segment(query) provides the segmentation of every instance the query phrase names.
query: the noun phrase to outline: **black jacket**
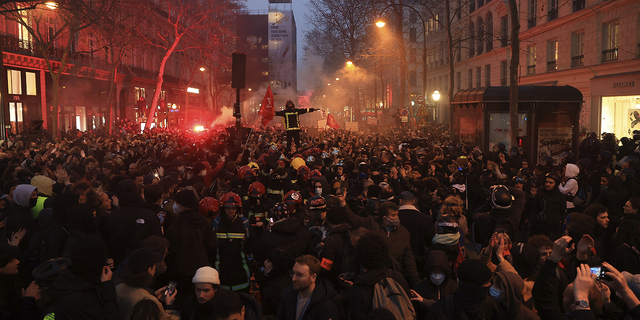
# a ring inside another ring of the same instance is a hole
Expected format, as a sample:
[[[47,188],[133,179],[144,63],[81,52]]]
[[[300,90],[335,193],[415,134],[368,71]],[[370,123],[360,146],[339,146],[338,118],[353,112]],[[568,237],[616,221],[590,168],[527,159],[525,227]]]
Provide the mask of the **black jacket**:
[[[260,237],[253,247],[253,253],[255,261],[262,262],[267,259],[270,252],[277,248],[282,248],[296,258],[309,252],[311,236],[308,229],[304,228],[303,221],[295,217],[288,218],[279,220],[274,223],[269,231],[265,231],[261,233]]]
[[[549,236],[550,239],[556,239],[560,237],[562,232],[562,221],[566,214],[566,200],[564,195],[555,187],[551,190],[540,190],[535,198],[531,198],[530,201],[532,204],[532,210],[530,219],[532,228],[532,233],[536,235],[540,234]]]
[[[359,274],[355,277],[354,283],[349,292],[350,310],[350,319],[355,320],[365,319],[367,315],[372,309],[372,305],[375,285],[383,279],[388,277],[394,279],[397,283],[401,285],[410,298],[410,293],[409,286],[400,273],[387,269],[377,269]]]
[[[510,208],[502,210],[492,209],[488,212],[480,213],[476,214],[475,219],[475,230],[476,237],[475,241],[484,247],[488,246],[490,239],[496,228],[504,228],[514,243],[522,241],[519,230],[519,226],[526,200],[524,192],[512,187],[508,187],[510,193],[514,196],[515,200],[513,200]]]
[[[51,293],[57,298],[55,306],[55,317],[57,320],[76,319],[118,319],[118,310],[115,287],[112,281],[102,282],[99,286],[81,278],[75,275],[67,268],[58,276],[51,287]]]
[[[307,307],[304,313],[301,317],[302,320],[330,320],[345,319],[339,303],[337,300],[337,294],[329,282],[320,277],[316,277],[315,287]],[[298,291],[294,290],[292,285],[282,291],[282,300],[278,312],[277,318],[280,320],[295,320],[297,304]]]
[[[176,273],[180,275],[193,275],[200,267],[209,265],[207,251],[215,249],[215,241],[214,234],[209,221],[199,213],[193,210],[188,210],[180,213],[178,217],[167,231],[166,235],[170,242],[170,253],[174,259],[172,265]]]
[[[402,206],[398,212],[401,225],[409,231],[412,251],[417,261],[425,262],[427,249],[431,244],[432,238],[436,233],[434,225],[430,216],[421,212],[414,208],[406,207]],[[424,265],[418,265],[418,268],[422,268]]]
[[[354,249],[349,232],[351,228],[350,224],[345,223],[331,229],[324,241],[324,245],[319,253],[319,257],[321,261],[321,270],[320,274],[326,279],[331,282],[336,290],[341,290],[342,284],[338,278],[341,273],[350,272],[353,264]]]
[[[282,300],[281,294],[287,287],[291,286],[292,280],[288,270],[283,267],[274,267],[268,275],[257,275],[260,291],[261,303],[263,307],[263,313],[266,315],[276,316]]]
[[[607,188],[608,189],[603,191],[597,201],[606,207],[607,207],[611,223],[610,227],[617,227],[621,220],[624,214],[623,209],[625,203],[628,199],[630,195],[630,190],[625,190],[621,177],[617,176],[612,176],[608,183]]]

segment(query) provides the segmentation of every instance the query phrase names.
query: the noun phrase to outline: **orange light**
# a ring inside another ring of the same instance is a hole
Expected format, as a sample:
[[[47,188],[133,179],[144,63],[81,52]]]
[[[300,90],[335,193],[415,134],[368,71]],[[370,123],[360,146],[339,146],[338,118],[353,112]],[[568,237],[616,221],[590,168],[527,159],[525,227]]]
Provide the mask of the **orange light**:
[[[194,131],[199,132],[204,131],[204,126],[200,125],[198,127],[197,125],[194,129]]]

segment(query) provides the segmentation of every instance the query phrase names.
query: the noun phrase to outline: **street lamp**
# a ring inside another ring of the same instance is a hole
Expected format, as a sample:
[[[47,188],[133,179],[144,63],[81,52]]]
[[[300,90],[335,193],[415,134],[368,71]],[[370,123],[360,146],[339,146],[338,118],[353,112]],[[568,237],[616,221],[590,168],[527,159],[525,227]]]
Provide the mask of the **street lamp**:
[[[435,114],[439,113],[438,112],[438,106],[437,104],[441,96],[440,92],[437,90],[436,90],[432,93],[432,97],[435,102]],[[435,121],[435,116],[434,119]]]
[[[206,70],[205,67],[201,67],[198,69],[202,72],[204,72]]]
[[[350,60],[349,60],[345,63],[349,66],[353,65],[353,62]]]
[[[46,3],[45,1],[45,6],[50,9],[53,10],[57,9],[58,7],[58,3],[54,1],[47,1]]]
[[[426,96],[427,84],[427,40],[426,23],[421,13],[411,6],[400,3],[395,4],[391,4],[387,5],[384,9],[382,9],[381,13],[393,6],[399,6],[408,8],[414,11],[422,22],[423,30],[423,66],[422,89],[422,94]],[[385,22],[380,19],[374,24],[379,28],[385,27]],[[413,117],[413,105],[411,105],[410,109],[410,117]]]

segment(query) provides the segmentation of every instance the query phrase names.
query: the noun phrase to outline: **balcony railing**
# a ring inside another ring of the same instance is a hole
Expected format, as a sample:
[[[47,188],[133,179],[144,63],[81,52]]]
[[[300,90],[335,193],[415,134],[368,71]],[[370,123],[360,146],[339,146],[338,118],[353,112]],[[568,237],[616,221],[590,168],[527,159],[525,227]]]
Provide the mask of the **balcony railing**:
[[[547,71],[556,71],[557,69],[557,61],[553,60],[555,61],[548,61],[547,64]]]
[[[527,66],[527,73],[528,75],[533,74],[535,74],[536,68],[536,66],[534,65],[530,65],[532,66]]]
[[[572,67],[584,66],[584,55],[580,55],[578,56],[574,56],[571,58],[572,62]]]
[[[603,62],[618,60],[618,47],[610,49],[602,51],[603,58]]]

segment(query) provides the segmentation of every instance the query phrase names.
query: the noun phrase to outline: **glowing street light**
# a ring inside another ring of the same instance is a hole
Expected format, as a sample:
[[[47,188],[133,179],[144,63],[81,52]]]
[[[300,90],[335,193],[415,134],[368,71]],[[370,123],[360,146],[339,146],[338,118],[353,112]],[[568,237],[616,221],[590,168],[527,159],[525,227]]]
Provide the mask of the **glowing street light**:
[[[45,3],[45,6],[50,9],[53,10],[57,9],[58,7],[58,3],[54,1],[49,1]]]
[[[435,101],[439,101],[439,100],[441,96],[441,95],[438,90],[435,90],[432,95],[432,97],[434,100]]]
[[[353,62],[350,60],[349,60],[345,63],[349,66],[353,65]]]
[[[339,78],[335,78],[336,81],[339,81],[341,79]]]
[[[206,70],[205,67],[201,67],[198,69],[202,72],[204,72]]]
[[[380,20],[378,20],[375,24],[378,28],[382,28],[387,24],[384,21]]]

